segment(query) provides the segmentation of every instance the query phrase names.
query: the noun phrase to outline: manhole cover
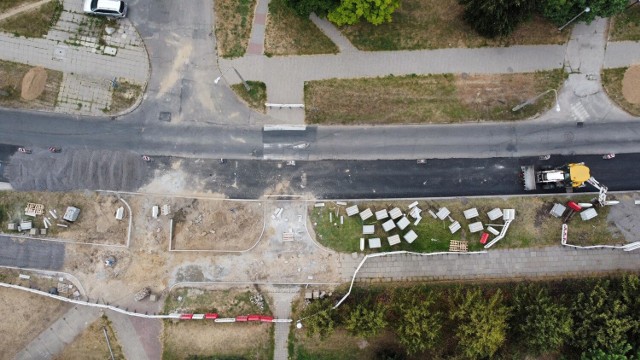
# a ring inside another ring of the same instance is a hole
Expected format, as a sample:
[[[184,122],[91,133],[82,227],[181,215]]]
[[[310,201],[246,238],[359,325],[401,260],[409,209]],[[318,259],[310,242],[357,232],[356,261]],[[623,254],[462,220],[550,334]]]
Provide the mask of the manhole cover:
[[[565,140],[569,142],[573,142],[575,135],[571,132],[565,132],[564,135]]]
[[[171,112],[160,112],[159,115],[159,120],[161,121],[170,122],[171,120]]]
[[[66,46],[58,46],[54,48],[53,59],[58,60],[62,60],[65,58],[66,50]]]

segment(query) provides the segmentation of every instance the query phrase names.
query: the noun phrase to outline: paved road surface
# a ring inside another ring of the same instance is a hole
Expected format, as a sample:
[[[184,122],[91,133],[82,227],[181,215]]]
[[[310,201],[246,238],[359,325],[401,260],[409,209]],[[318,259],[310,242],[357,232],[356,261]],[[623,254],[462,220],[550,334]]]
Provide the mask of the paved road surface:
[[[61,243],[32,240],[23,241],[17,240],[13,240],[6,236],[0,236],[0,265],[24,268],[32,268],[46,270],[60,270],[63,264],[65,252],[65,245]]]

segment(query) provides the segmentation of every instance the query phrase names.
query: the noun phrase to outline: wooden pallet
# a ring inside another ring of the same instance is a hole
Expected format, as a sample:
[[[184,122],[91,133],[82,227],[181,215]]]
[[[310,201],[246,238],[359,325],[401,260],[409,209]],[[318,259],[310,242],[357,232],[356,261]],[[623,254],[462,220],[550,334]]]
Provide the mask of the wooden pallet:
[[[454,252],[467,252],[468,250],[468,242],[466,241],[451,240],[450,243],[449,251]]]

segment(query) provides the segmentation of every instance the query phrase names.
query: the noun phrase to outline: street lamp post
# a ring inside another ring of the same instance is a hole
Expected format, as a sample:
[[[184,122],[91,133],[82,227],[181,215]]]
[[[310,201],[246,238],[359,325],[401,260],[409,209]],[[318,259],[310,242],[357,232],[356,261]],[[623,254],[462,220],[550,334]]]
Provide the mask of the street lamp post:
[[[562,31],[563,29],[574,21],[583,14],[586,13],[590,12],[590,7],[586,7],[584,10],[577,15],[562,26],[558,28],[558,31]]]
[[[556,89],[550,89],[538,95],[533,98],[529,99],[522,103],[517,105],[511,109],[513,110],[511,111],[515,112],[519,110],[528,105],[536,104],[535,103],[536,101],[543,96],[551,92],[554,92],[555,96],[555,108],[554,108],[556,112],[560,112],[561,110],[558,100],[558,96],[557,91]]]

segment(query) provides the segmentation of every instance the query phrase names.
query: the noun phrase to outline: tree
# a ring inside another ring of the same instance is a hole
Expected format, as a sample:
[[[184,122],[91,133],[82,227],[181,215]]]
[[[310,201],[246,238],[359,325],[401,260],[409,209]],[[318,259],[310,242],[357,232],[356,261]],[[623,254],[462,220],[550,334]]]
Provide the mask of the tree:
[[[598,349],[611,353],[623,354],[623,349],[627,348],[627,333],[632,327],[631,318],[627,316],[627,308],[618,293],[611,288],[609,281],[605,280],[599,280],[591,291],[579,293],[572,307],[572,312],[574,323],[571,345],[584,352],[594,351]]]
[[[479,288],[469,289],[464,292],[458,289],[452,298],[450,318],[457,321],[457,326],[455,332],[458,342],[465,356],[472,358],[482,358],[491,357],[502,346],[506,337],[507,321],[509,314],[509,309],[503,302],[502,292],[498,289],[488,300],[484,297],[482,292]]]
[[[626,314],[631,320],[631,324],[632,326],[628,338],[631,344],[637,348],[640,348],[640,278],[636,275],[626,275],[622,278],[621,289],[621,294],[622,300],[627,309]]]
[[[329,299],[323,299],[311,302],[304,310],[302,314],[303,321],[303,325],[307,330],[307,336],[310,337],[317,333],[322,339],[334,332],[335,322],[333,315],[332,305]]]
[[[623,12],[628,2],[627,0],[546,0],[541,3],[541,11],[543,16],[559,26],[565,24],[579,14],[582,13],[576,21],[584,21],[589,23],[597,17],[609,17]],[[591,10],[588,12],[583,12],[587,6]]]
[[[563,344],[565,339],[571,334],[571,327],[572,323],[570,313],[567,308],[554,302],[545,289],[533,284],[527,285],[519,285],[515,290],[513,300],[513,318],[514,322],[513,327],[515,336],[525,345],[528,350],[537,354],[559,348]]]
[[[330,21],[339,26],[348,25],[353,25],[357,23],[363,18],[370,23],[374,25],[379,25],[386,22],[391,22],[393,12],[398,8],[400,4],[399,0],[342,0],[339,6],[329,12],[327,17]]]
[[[320,17],[326,17],[328,13],[336,8],[340,5],[340,0],[286,0],[289,7],[295,10],[297,14],[301,16],[306,18],[312,13],[314,13]]]
[[[534,9],[536,2],[529,0],[460,0],[465,5],[464,16],[465,21],[473,27],[480,35],[491,38],[508,35],[515,30],[518,24],[529,17]]]
[[[374,336],[378,334],[380,330],[384,329],[388,325],[384,318],[385,308],[380,305],[376,305],[370,308],[361,303],[360,303],[350,312],[345,322],[345,326],[352,334],[366,338]]]
[[[440,334],[441,326],[441,313],[432,310],[435,300],[433,293],[429,292],[423,296],[418,289],[414,289],[403,290],[402,296],[397,301],[397,309],[400,316],[396,325],[396,331],[399,341],[405,348],[408,354],[413,354],[431,349],[435,346]]]

